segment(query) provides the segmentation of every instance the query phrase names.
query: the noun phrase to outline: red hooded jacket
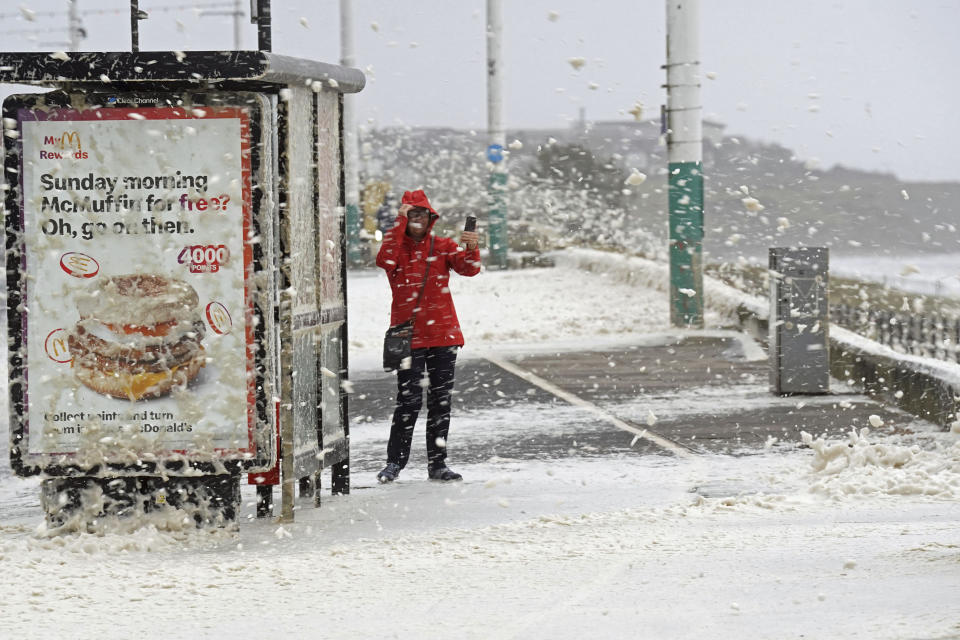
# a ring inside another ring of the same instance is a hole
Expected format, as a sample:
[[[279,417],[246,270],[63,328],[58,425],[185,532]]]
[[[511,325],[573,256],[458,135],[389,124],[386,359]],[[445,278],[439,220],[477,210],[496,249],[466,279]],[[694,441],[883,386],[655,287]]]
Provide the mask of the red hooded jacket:
[[[479,248],[472,250],[461,249],[453,239],[433,236],[432,229],[437,218],[434,214],[430,221],[427,233],[418,243],[405,234],[408,219],[404,216],[398,216],[394,227],[386,233],[375,263],[386,271],[392,291],[391,326],[406,322],[412,317],[418,294],[423,283],[431,239],[434,238],[433,258],[431,262],[427,282],[416,318],[412,343],[414,349],[445,346],[462,346],[464,342],[449,287],[450,269],[464,276],[473,276],[480,272],[481,262]]]

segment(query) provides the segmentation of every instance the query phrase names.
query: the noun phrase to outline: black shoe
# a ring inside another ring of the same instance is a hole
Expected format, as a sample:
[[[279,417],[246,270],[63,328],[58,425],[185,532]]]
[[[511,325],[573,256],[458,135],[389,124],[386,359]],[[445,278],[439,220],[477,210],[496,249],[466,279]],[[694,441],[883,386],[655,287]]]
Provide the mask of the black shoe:
[[[462,481],[462,475],[455,472],[445,466],[440,466],[438,467],[429,468],[428,475],[431,480],[444,481],[442,482],[457,481]]]
[[[387,463],[386,467],[377,475],[378,482],[382,484],[393,482],[398,476],[401,470],[400,466],[395,463]]]

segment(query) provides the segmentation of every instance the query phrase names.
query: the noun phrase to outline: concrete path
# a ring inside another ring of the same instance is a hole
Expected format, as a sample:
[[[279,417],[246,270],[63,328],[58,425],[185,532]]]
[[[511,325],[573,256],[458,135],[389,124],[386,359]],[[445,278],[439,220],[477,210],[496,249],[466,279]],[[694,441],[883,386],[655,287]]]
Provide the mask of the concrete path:
[[[491,356],[484,358],[461,358],[458,368],[450,439],[450,462],[483,462],[496,455],[524,459],[616,455],[687,455],[701,453],[748,454],[779,443],[800,443],[800,431],[837,436],[869,425],[869,416],[878,415],[889,429],[908,429],[917,422],[911,415],[886,408],[834,379],[830,395],[780,397],[769,392],[767,362],[758,346],[749,337],[733,332],[707,331],[645,337],[633,344],[578,351],[543,351]],[[350,400],[354,435],[365,435],[354,449],[353,469],[378,470],[385,454],[370,443],[371,429],[381,434],[385,444],[396,391],[393,374],[364,371],[353,373],[357,393]],[[461,440],[457,419],[496,409],[508,417],[514,411],[520,420],[532,410],[538,412],[538,424],[552,411],[559,411],[556,431],[533,426],[526,434],[522,424],[511,424],[505,431],[493,423],[485,433],[474,428]],[[418,422],[411,465],[422,465],[425,409]]]

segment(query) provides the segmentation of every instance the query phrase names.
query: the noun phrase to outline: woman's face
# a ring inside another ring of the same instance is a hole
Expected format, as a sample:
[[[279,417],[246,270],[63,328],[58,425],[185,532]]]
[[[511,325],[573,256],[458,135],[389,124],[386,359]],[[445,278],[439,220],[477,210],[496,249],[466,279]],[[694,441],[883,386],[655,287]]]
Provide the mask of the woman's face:
[[[427,229],[430,213],[427,209],[421,208],[416,208],[411,210],[407,213],[408,221],[407,228],[412,236],[419,237],[425,234]]]

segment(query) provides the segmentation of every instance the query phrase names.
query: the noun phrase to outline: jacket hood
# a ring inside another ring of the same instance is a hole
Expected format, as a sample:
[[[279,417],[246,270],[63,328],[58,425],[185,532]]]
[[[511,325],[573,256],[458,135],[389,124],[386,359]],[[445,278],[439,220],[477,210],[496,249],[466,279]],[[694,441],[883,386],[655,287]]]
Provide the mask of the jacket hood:
[[[428,199],[423,190],[415,190],[413,191],[405,191],[402,197],[401,204],[409,204],[415,207],[421,207],[430,211],[433,217],[439,215],[430,204]]]
[[[435,224],[439,217],[439,215],[431,206],[423,190],[416,190],[414,191],[405,191],[402,198],[401,203],[424,208],[431,212],[427,225],[427,229],[424,240],[430,235]],[[408,239],[413,239],[405,234]],[[404,229],[407,227],[404,224]]]

